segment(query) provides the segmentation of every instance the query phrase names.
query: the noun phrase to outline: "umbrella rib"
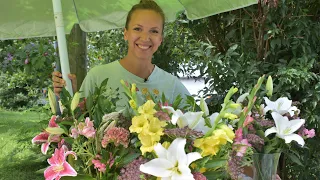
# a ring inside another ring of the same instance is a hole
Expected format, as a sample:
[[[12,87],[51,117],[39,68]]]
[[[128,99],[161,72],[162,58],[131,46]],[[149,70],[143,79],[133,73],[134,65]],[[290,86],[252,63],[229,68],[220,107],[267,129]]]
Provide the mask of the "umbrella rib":
[[[78,14],[77,8],[76,5],[75,0],[73,0],[73,2],[75,9],[76,17],[77,15],[78,24],[80,24],[79,20],[80,21]]]

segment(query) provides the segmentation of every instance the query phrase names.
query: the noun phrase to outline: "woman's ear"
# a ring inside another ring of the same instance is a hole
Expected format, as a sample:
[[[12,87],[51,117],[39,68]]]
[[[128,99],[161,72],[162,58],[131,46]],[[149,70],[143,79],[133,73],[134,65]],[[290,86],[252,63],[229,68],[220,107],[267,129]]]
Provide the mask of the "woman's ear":
[[[127,33],[128,33],[125,27],[124,29],[124,40],[127,41],[128,40]]]

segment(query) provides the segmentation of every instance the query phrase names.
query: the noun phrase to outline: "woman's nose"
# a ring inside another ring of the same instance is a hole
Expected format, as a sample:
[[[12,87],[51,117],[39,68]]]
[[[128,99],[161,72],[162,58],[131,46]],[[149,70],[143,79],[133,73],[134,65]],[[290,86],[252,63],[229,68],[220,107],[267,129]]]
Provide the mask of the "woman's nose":
[[[148,41],[150,40],[150,36],[148,32],[142,32],[141,34],[141,38],[140,36],[141,40]]]

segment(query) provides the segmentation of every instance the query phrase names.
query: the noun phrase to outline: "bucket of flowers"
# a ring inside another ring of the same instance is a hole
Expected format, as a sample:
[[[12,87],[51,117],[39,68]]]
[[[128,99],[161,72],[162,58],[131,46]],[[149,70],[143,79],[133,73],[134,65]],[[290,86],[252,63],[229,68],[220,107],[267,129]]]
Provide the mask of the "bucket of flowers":
[[[203,97],[198,105],[195,99],[189,95],[185,100],[179,96],[170,104],[164,94],[160,95],[158,89],[138,89],[135,84],[121,81],[125,93],[128,99],[128,109],[116,112],[116,103],[119,99],[117,90],[111,90],[107,85],[107,79],[91,94],[85,99],[81,98],[78,92],[72,98],[65,89],[62,93],[60,99],[60,106],[61,115],[56,115],[56,102],[53,92],[49,90],[49,100],[53,115],[50,119],[49,124],[41,133],[33,138],[32,143],[41,145],[41,152],[47,155],[49,165],[43,172],[46,180],[57,179],[116,179],[120,180],[127,179],[133,180],[148,179],[194,179],[198,180],[223,178],[228,176],[237,179],[241,172],[241,168],[245,165],[252,166],[252,156],[255,145],[253,139],[261,149],[266,149],[265,144],[276,144],[266,139],[273,133],[277,133],[277,137],[282,137],[276,129],[271,126],[265,126],[269,128],[264,135],[254,124],[262,121],[255,113],[260,109],[256,109],[257,93],[264,79],[262,76],[251,92],[240,97],[235,103],[231,98],[239,90],[233,87],[229,90],[219,111],[215,113],[209,113],[208,107]],[[267,114],[268,109],[274,110],[270,104],[264,108]],[[296,129],[284,130],[287,135]],[[275,115],[276,119],[282,117]],[[302,124],[300,119],[298,125]],[[265,117],[272,117],[264,114]],[[256,129],[256,133],[251,132]]]

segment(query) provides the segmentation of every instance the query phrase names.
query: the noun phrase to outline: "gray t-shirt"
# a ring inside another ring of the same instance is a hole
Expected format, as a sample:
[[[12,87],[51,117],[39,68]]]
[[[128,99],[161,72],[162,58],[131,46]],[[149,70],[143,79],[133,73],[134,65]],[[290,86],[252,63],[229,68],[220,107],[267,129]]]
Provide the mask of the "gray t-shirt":
[[[190,94],[184,85],[180,82],[178,78],[169,73],[168,73],[156,66],[146,82],[143,78],[137,76],[128,71],[121,65],[119,61],[114,61],[114,62],[104,65],[97,66],[91,69],[84,80],[80,89],[82,93],[82,97],[87,97],[89,94],[89,92],[93,92],[96,86],[100,86],[101,82],[107,78],[109,78],[108,83],[108,87],[110,87],[114,90],[119,87],[120,99],[117,103],[117,109],[123,109],[128,104],[128,100],[124,94],[124,90],[120,82],[121,79],[130,83],[135,83],[138,89],[147,88],[150,90],[157,89],[160,94],[164,93],[170,104],[180,93],[184,99],[185,95],[190,95]]]

